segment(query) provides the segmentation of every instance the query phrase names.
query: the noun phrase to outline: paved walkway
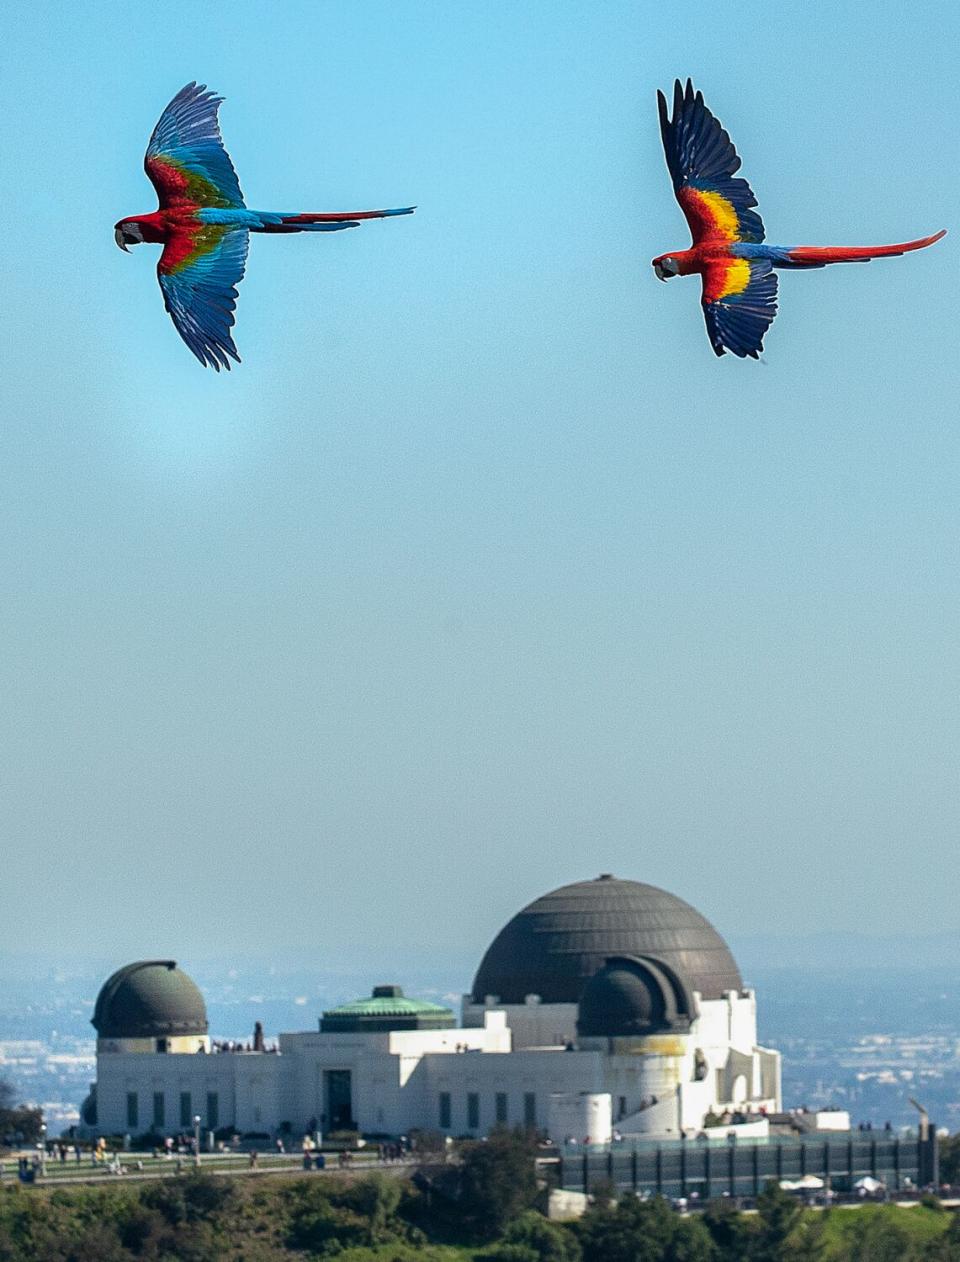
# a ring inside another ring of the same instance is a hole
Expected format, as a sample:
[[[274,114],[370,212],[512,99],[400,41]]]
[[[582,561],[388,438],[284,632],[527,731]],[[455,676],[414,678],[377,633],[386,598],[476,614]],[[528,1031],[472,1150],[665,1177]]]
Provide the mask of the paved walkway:
[[[354,1159],[347,1166],[340,1166],[335,1157],[328,1156],[325,1168],[305,1170],[301,1153],[282,1154],[258,1154],[257,1164],[251,1167],[248,1154],[202,1154],[199,1167],[204,1173],[225,1176],[256,1176],[280,1174],[320,1177],[334,1175],[358,1176],[372,1172],[405,1174],[420,1164],[419,1159],[408,1157],[399,1161],[381,1162],[375,1158]],[[122,1152],[119,1156],[119,1173],[108,1166],[91,1167],[88,1159],[82,1163],[47,1160],[46,1175],[38,1173],[34,1182],[19,1184],[26,1188],[166,1179],[189,1173],[197,1167],[193,1157],[187,1154],[169,1159]],[[0,1186],[18,1184],[17,1159],[13,1157],[2,1160],[4,1170]]]

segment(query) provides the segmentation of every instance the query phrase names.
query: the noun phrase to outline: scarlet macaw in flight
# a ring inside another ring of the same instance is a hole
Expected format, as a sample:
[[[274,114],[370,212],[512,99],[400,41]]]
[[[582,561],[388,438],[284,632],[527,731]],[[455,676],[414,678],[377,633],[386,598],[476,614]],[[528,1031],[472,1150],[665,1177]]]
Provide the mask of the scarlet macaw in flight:
[[[239,281],[243,278],[250,232],[277,233],[336,231],[359,226],[359,221],[413,213],[414,207],[358,212],[296,214],[247,210],[235,171],[222,142],[217,115],[222,99],[202,85],[190,82],[167,105],[151,136],[143,163],[158,195],[159,207],[155,212],[123,218],[115,226],[115,242],[122,248],[144,242],[159,243],[165,246],[156,267],[165,305],[180,336],[202,364],[230,369],[229,357],[241,362],[231,335]]]
[[[783,247],[763,245],[765,231],[752,190],[744,178],[734,176],[742,164],[729,137],[688,78],[685,89],[675,81],[672,119],[668,118],[667,103],[662,93],[657,92],[661,135],[675,194],[689,225],[693,239],[692,248],[661,255],[651,261],[659,280],[698,272],[702,278],[702,302],[710,344],[718,356],[729,350],[736,356],[758,358],[766,332],[777,311],[777,278],[773,268],[819,268],[831,263],[863,261],[882,256],[895,256],[931,245],[945,235],[945,229],[932,236],[898,244],[870,247]]]

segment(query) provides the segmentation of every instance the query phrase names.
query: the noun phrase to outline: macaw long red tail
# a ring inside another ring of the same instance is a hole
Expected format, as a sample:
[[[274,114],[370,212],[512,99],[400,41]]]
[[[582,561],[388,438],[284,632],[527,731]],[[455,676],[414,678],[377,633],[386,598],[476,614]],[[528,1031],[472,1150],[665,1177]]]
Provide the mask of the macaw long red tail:
[[[258,226],[252,228],[253,231],[268,233],[286,233],[328,231],[337,231],[358,226],[360,221],[402,215],[412,214],[416,207],[353,212],[307,213],[284,215],[263,215]]]
[[[305,225],[320,223],[331,223],[372,219],[402,215],[412,214],[416,208],[412,207],[403,208],[354,212],[306,213],[284,216],[282,222],[286,225],[300,224]]]
[[[789,248],[786,253],[789,262],[798,266],[822,266],[826,264],[847,262],[868,261],[873,258],[903,255],[907,252],[925,248],[940,240],[946,234],[946,230],[942,230],[936,234],[904,243],[865,247],[811,247],[803,246]]]

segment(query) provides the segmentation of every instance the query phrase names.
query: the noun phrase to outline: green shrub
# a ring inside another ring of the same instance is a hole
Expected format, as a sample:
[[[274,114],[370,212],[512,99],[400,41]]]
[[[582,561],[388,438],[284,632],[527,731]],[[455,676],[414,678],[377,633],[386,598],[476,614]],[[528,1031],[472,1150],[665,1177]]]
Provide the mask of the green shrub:
[[[859,1229],[851,1236],[848,1256],[849,1262],[919,1262],[923,1255],[906,1230],[898,1224],[874,1215],[864,1216],[857,1225]]]
[[[520,1243],[502,1242],[485,1251],[482,1256],[483,1259],[491,1259],[495,1262],[539,1262],[540,1256],[536,1249],[528,1245]]]
[[[345,1248],[374,1245],[391,1239],[403,1229],[393,1216],[400,1197],[400,1190],[380,1186],[380,1180],[371,1178],[352,1183],[328,1182],[324,1180],[299,1180],[288,1189],[287,1198],[290,1208],[289,1229],[287,1235],[287,1245],[325,1256],[329,1256]]]
[[[760,1262],[778,1262],[784,1253],[788,1239],[797,1227],[804,1212],[801,1203],[793,1196],[782,1189],[776,1181],[771,1180],[766,1183],[763,1191],[757,1199],[757,1209],[760,1225],[756,1255]]]
[[[536,1211],[528,1211],[509,1224],[504,1233],[503,1242],[495,1247],[490,1256],[502,1262],[522,1262],[520,1252],[504,1252],[504,1250],[525,1251],[523,1257],[536,1262],[580,1262],[582,1254],[579,1242],[571,1230],[547,1219]]]
[[[701,1219],[697,1217],[684,1218],[677,1215],[663,1198],[659,1197],[644,1202],[632,1195],[622,1197],[614,1208],[591,1207],[574,1228],[582,1250],[583,1262],[710,1262],[716,1255],[710,1235]]]
[[[497,1238],[508,1224],[531,1206],[536,1196],[535,1147],[531,1138],[519,1131],[498,1130],[493,1132],[485,1142],[473,1142],[464,1146],[460,1180],[460,1205],[463,1218],[478,1235],[491,1239]]]
[[[710,1200],[703,1213],[702,1220],[714,1244],[723,1259],[750,1258],[759,1226],[758,1220],[755,1216],[747,1217],[739,1212],[728,1199]]]
[[[158,1212],[141,1203],[130,1205],[128,1212],[118,1219],[117,1230],[120,1242],[125,1248],[137,1256],[142,1253],[151,1237],[157,1235],[162,1227],[164,1221]]]
[[[342,1190],[335,1195],[333,1204],[351,1211],[369,1222],[370,1243],[388,1240],[395,1236],[398,1225],[396,1217],[403,1193],[398,1179],[379,1174],[371,1174],[355,1182],[345,1184]]]
[[[925,1262],[956,1262],[960,1257],[960,1217],[955,1212],[952,1216],[947,1230],[937,1238],[930,1240],[923,1255]]]
[[[144,1184],[140,1195],[140,1201],[143,1206],[157,1212],[171,1227],[185,1222],[192,1223],[209,1221],[223,1214],[235,1199],[236,1193],[233,1185],[230,1181],[195,1171],[183,1177]]]
[[[348,1228],[336,1210],[327,1202],[311,1210],[305,1207],[293,1217],[286,1242],[292,1247],[319,1254],[327,1254],[342,1249],[344,1243],[366,1244],[365,1234],[358,1225]]]

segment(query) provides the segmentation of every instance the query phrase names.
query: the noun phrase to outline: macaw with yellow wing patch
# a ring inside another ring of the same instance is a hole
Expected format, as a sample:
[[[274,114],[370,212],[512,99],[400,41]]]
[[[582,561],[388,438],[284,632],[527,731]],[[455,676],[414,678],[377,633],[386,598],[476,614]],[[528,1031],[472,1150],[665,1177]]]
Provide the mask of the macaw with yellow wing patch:
[[[115,225],[115,242],[123,249],[146,241],[164,246],[156,269],[166,308],[180,336],[200,362],[218,371],[240,361],[231,333],[239,283],[244,274],[250,232],[278,234],[337,231],[359,226],[359,221],[414,213],[414,207],[356,212],[292,213],[249,210],[245,205],[235,170],[221,140],[217,114],[223,98],[192,82],[183,88],[166,107],[151,137],[144,160],[145,169],[159,196],[158,210],[122,219]]]
[[[672,119],[662,92],[657,92],[661,135],[675,194],[689,225],[693,239],[692,248],[658,256],[651,262],[659,279],[696,273],[702,277],[702,302],[710,343],[718,356],[729,350],[736,356],[758,358],[767,329],[777,313],[777,278],[774,268],[819,268],[832,263],[867,261],[876,257],[895,256],[931,245],[945,236],[945,229],[931,236],[897,244],[866,247],[783,247],[764,244],[765,231],[748,181],[735,175],[742,163],[729,137],[688,79],[685,87],[675,81]]]

